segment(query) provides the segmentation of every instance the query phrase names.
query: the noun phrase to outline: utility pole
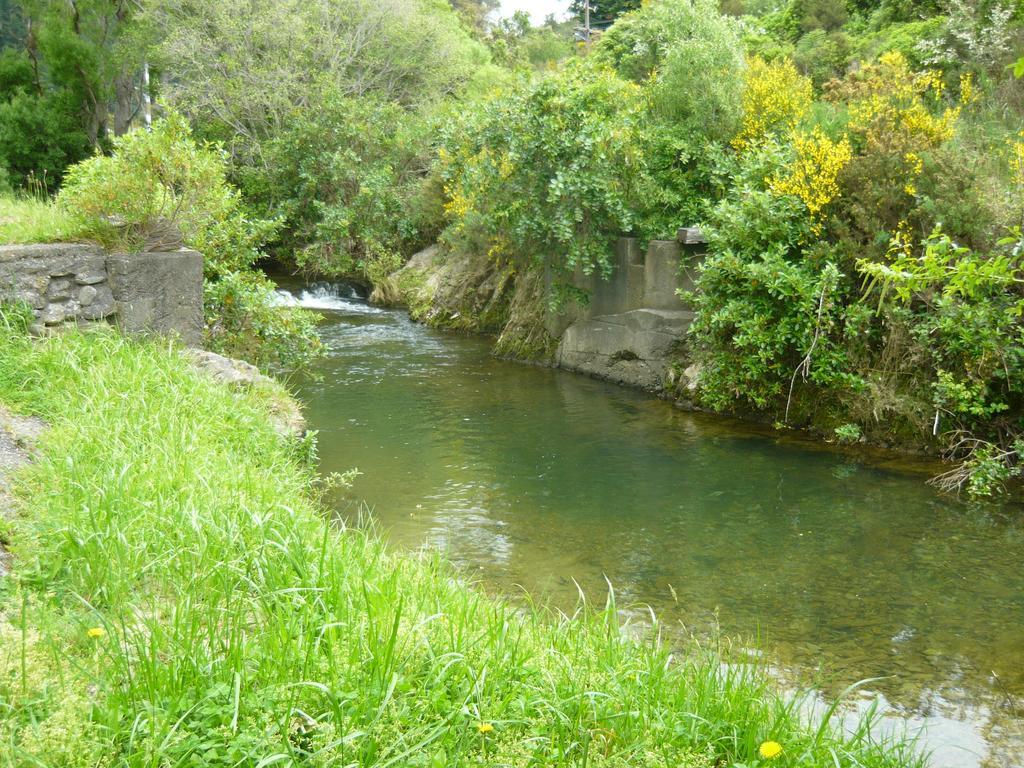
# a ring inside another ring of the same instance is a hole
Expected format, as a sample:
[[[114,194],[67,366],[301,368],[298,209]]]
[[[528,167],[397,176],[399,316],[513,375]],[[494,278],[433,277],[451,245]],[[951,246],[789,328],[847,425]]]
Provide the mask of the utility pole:
[[[146,131],[152,130],[152,106],[150,94],[150,74],[148,61],[143,61],[142,84],[142,95],[144,111],[144,120]]]
[[[588,47],[591,39],[590,16],[590,0],[585,0],[584,3],[585,17],[584,32],[585,42]]]

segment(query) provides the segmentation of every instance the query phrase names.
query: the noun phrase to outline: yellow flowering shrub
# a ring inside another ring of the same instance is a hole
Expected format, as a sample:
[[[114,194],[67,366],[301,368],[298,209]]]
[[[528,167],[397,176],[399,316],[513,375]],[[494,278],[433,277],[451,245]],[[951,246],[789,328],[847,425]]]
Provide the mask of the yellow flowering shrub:
[[[917,194],[917,188],[915,182],[917,178],[923,171],[923,161],[917,153],[913,152],[905,152],[903,159],[908,172],[908,180],[904,186],[904,190],[907,194],[912,196]]]
[[[794,130],[810,109],[813,97],[811,80],[799,74],[793,62],[789,59],[769,63],[758,57],[749,60],[743,97],[743,120],[741,129],[732,142],[733,146],[741,151],[761,141],[773,133],[788,133]]]
[[[960,78],[960,103],[966,106],[978,101],[981,95],[978,91],[974,82],[974,78],[972,73],[963,73]]]
[[[443,211],[445,216],[458,231],[464,228],[467,218],[475,208],[475,202],[472,185],[459,185],[448,179],[443,185],[444,197]],[[489,150],[484,148],[474,154],[461,147],[454,154],[443,147],[438,150],[439,166],[445,171],[451,172],[456,167],[478,167],[488,163],[490,158]]]
[[[1010,168],[1015,184],[1019,187],[1024,187],[1024,131],[1021,131],[1016,139],[1010,142]]]
[[[827,95],[834,101],[848,102],[851,132],[862,137],[867,146],[885,148],[897,146],[907,151],[937,147],[954,136],[963,104],[973,98],[973,82],[969,77],[961,81],[961,103],[954,106],[944,106],[945,85],[938,71],[914,72],[903,55],[897,52],[890,52],[881,56],[877,62],[868,64],[845,81],[830,87]]]
[[[774,194],[795,196],[804,202],[812,218],[815,231],[820,229],[824,208],[840,194],[838,175],[852,158],[852,147],[846,136],[840,141],[833,141],[816,126],[810,133],[797,132],[793,135],[794,159],[787,170],[787,176],[770,178],[769,187]]]

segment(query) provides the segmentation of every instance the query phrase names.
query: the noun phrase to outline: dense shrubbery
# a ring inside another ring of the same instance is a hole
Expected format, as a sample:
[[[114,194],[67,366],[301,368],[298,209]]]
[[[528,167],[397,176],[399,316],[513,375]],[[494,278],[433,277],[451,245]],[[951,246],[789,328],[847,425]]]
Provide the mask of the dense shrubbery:
[[[446,127],[437,172],[445,195],[445,241],[458,251],[481,253],[522,268],[542,267],[564,274],[578,270],[608,274],[613,237],[628,232],[647,237],[659,234],[686,215],[696,216],[705,207],[711,183],[713,146],[732,135],[740,117],[739,75],[743,67],[738,35],[730,21],[718,15],[709,1],[652,4],[624,16],[601,40],[590,57],[566,64],[558,71],[520,80],[487,95]]]
[[[813,364],[803,366],[814,382],[826,386],[844,383],[844,355],[833,339],[842,294],[848,287],[837,267],[821,249],[809,259],[804,251],[816,225],[798,196],[774,192],[769,181],[792,161],[785,148],[771,140],[752,150],[735,168],[729,195],[710,214],[707,226],[709,253],[701,270],[698,290],[691,299],[698,314],[692,330],[694,348],[704,367],[701,381],[706,404],[727,411],[739,401],[759,409],[772,407],[787,396],[787,388],[807,352],[814,348]]]
[[[365,277],[382,272],[382,265],[399,266],[402,258],[432,235],[430,218],[419,215],[415,200],[432,153],[426,128],[446,97],[488,72],[488,49],[470,35],[448,4],[427,0],[328,0],[324,2],[230,2],[200,7],[157,6],[169,32],[154,49],[158,62],[172,77],[168,97],[196,123],[199,135],[222,142],[232,157],[232,177],[261,215],[282,221],[280,237],[269,246],[284,261],[311,273]],[[213,56],[223,65],[211,71],[207,63]]]
[[[266,365],[302,366],[320,351],[313,316],[300,309],[275,305],[273,284],[254,268],[262,243],[277,230],[277,222],[251,218],[237,191],[227,182],[225,157],[218,148],[197,143],[183,117],[173,115],[156,123],[151,131],[134,131],[114,140],[111,155],[97,155],[70,168],[56,204],[70,221],[76,236],[91,239],[117,250],[174,249],[184,243],[205,255],[207,340],[213,348]]]
[[[27,57],[14,51],[0,51],[0,176],[6,181],[0,181],[0,191],[6,186],[27,186],[33,183],[54,189],[59,184],[66,168],[89,154],[91,147],[87,134],[75,118],[75,106],[71,95],[66,90],[40,94],[36,88],[31,62]]]
[[[970,297],[945,295],[935,284],[899,301],[877,302],[863,291],[865,278],[894,280],[895,241],[914,264],[940,249],[950,264],[1000,264],[1007,246],[996,243],[1022,215],[1022,99],[1006,70],[1014,40],[1022,39],[1020,20],[999,5],[954,1],[929,9],[893,2],[853,4],[835,0],[794,0],[777,12],[731,22],[705,2],[662,0],[622,15],[583,61],[502,87],[448,127],[437,171],[445,194],[445,241],[453,250],[525,269],[542,266],[550,273],[608,270],[611,238],[624,233],[663,238],[682,225],[701,221],[709,232],[709,250],[692,300],[698,313],[688,345],[700,368],[699,400],[717,410],[757,412],[778,421],[918,446],[941,447],[976,461],[990,480],[1011,472],[1022,409],[1013,384],[1021,341],[1017,281],[996,282]],[[754,3],[736,3],[736,13],[758,11]],[[983,493],[990,485],[980,481],[969,488]]]
[[[752,59],[746,91],[744,125],[735,139],[725,196],[708,217],[709,253],[699,278],[691,346],[701,367],[700,400],[716,410],[754,410],[788,423],[809,424],[828,430],[852,426],[874,439],[944,447],[967,464],[943,480],[950,487],[964,485],[974,495],[992,493],[999,481],[1014,473],[1024,410],[1019,394],[1020,360],[1024,351],[1018,262],[1022,248],[1019,235],[1000,238],[1023,214],[1019,156],[1021,115],[1005,104],[998,119],[993,115],[995,79],[1006,76],[995,53],[1005,47],[993,42],[986,51],[946,69],[915,69],[898,46],[840,78],[828,79],[814,103],[812,79],[803,81],[783,58],[770,63]]]
[[[634,228],[641,158],[639,136],[644,97],[638,87],[597,66],[574,65],[558,73],[536,79],[483,101],[476,111],[448,127],[441,153],[439,173],[444,185],[446,218],[451,222],[444,236],[451,244],[525,267],[546,265],[560,271],[609,272],[612,237]]]
[[[189,201],[174,215],[190,243],[212,255],[211,322],[223,344],[280,337],[261,308],[270,288],[248,272],[260,245],[293,267],[324,274],[349,274],[382,285],[413,251],[437,239],[453,257],[457,296],[439,316],[457,316],[459,327],[517,326],[517,336],[501,348],[551,349],[539,321],[546,282],[568,289],[573,272],[608,273],[613,238],[628,233],[645,238],[669,236],[679,226],[702,223],[711,244],[693,301],[699,311],[688,345],[701,371],[698,398],[706,406],[883,440],[976,455],[988,479],[1012,471],[1023,406],[1014,387],[1020,332],[1017,281],[996,282],[970,296],[945,293],[940,281],[900,295],[895,285],[912,266],[940,258],[980,270],[1016,256],[1003,240],[1024,214],[1024,89],[1012,74],[1024,37],[1024,7],[996,0],[788,0],[658,0],[612,4],[617,21],[589,49],[569,42],[570,24],[530,28],[522,15],[492,25],[485,20],[489,2],[420,0],[226,3],[195,7],[152,0],[116,13],[103,3],[82,3],[82,25],[71,28],[64,4],[39,1],[26,15],[44,31],[39,60],[6,53],[0,66],[0,185],[21,185],[31,171],[55,179],[91,146],[104,146],[109,112],[117,134],[142,90],[128,90],[144,51],[164,82],[164,99],[181,107],[199,136],[222,141],[228,153],[227,177],[238,186],[246,205],[217,178],[220,197]],[[174,177],[156,156],[134,160],[152,172],[140,177],[93,160],[71,174],[66,200],[91,186],[124,209],[119,223],[93,215],[94,236],[133,239],[167,213],[153,202],[154,174]],[[884,302],[865,294],[864,280],[894,286]],[[103,108],[83,96],[90,88],[108,100]],[[188,162],[197,179],[210,170]]]
[[[293,255],[297,267],[319,273],[370,274],[378,262],[392,262],[399,253],[410,253],[432,235],[429,218],[421,215],[418,205],[428,149],[425,120],[406,113],[397,103],[351,98],[332,99],[319,111],[297,115],[283,131],[265,144],[266,169],[248,175],[247,191],[252,199],[267,210],[276,211],[284,226],[277,250]]]

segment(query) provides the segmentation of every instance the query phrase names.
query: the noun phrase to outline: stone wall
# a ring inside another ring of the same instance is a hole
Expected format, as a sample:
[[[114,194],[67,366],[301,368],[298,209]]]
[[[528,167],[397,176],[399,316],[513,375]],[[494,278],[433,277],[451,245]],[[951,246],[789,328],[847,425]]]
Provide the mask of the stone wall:
[[[152,333],[177,336],[187,346],[197,346],[201,343],[203,325],[202,256],[194,251],[182,250],[166,253],[110,254],[96,246],[81,244],[0,246],[0,301],[23,301],[32,307],[38,320],[32,329],[39,334],[68,323],[83,325],[94,323],[112,323],[132,334]]]
[[[703,239],[696,230],[681,230],[678,240],[654,240],[642,251],[636,238],[620,238],[616,244],[613,274],[607,279],[577,273],[571,282],[589,294],[591,302],[583,307],[574,306],[557,313],[549,313],[546,322],[547,331],[559,341],[555,357],[557,366],[624,384],[658,392],[663,388],[671,358],[683,341],[694,315],[680,297],[679,290],[692,290],[694,273],[703,252]]]

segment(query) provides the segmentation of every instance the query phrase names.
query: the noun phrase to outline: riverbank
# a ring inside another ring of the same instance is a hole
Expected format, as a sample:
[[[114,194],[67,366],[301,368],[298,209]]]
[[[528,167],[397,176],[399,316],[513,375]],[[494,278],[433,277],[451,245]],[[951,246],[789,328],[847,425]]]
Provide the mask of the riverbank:
[[[439,330],[478,334],[491,338],[494,356],[523,364],[555,368],[648,393],[686,411],[744,424],[775,439],[816,449],[838,451],[874,466],[897,468],[921,476],[924,481],[945,476],[958,468],[935,436],[893,429],[885,420],[876,420],[870,428],[844,423],[826,409],[816,412],[814,388],[801,381],[795,389],[794,412],[801,415],[789,424],[781,423],[782,413],[748,408],[717,411],[700,403],[700,368],[688,350],[687,321],[650,328],[598,328],[595,333],[609,337],[597,343],[607,354],[595,356],[605,361],[588,369],[574,364],[561,356],[562,339],[549,332],[574,327],[584,310],[570,302],[556,313],[547,305],[550,300],[537,273],[501,272],[493,262],[454,257],[436,245],[414,255],[403,267],[376,286],[363,286],[372,305],[406,310],[414,321]],[[1019,483],[1012,481],[1006,484],[1015,497]],[[692,287],[692,278],[680,279],[680,285]],[[282,272],[277,278],[291,284]],[[584,322],[591,332],[595,323]]]
[[[776,740],[784,749],[773,765],[872,765],[918,765],[905,746],[872,744],[864,732],[844,737],[800,723],[796,705],[785,701],[756,669],[722,669],[713,653],[695,653],[677,660],[655,639],[636,641],[619,624],[615,609],[566,619],[483,596],[435,558],[394,555],[373,535],[335,528],[320,512],[304,452],[273,429],[266,392],[237,392],[196,375],[166,346],[128,342],[112,334],[68,335],[32,343],[6,330],[0,337],[0,399],[18,411],[42,416],[51,426],[40,440],[34,464],[20,474],[15,489],[19,512],[11,535],[16,572],[4,581],[0,691],[0,763],[7,765],[295,764],[422,765],[665,765],[758,764],[761,743]]]

